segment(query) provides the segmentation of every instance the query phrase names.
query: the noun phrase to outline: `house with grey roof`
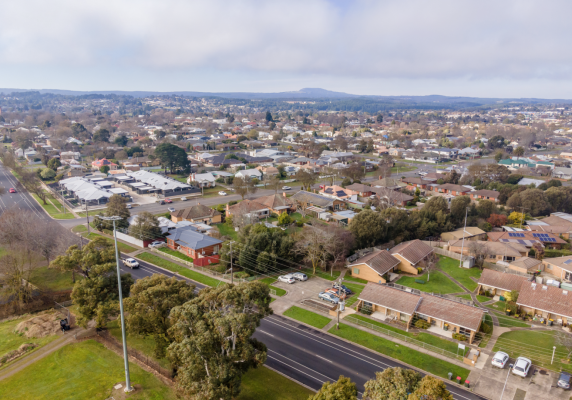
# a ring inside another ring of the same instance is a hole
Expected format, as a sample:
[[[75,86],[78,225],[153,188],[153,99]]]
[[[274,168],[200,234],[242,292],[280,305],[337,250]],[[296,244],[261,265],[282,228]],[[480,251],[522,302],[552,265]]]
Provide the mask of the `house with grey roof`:
[[[168,247],[174,250],[176,250],[194,259],[210,256],[214,254],[218,254],[223,242],[220,240],[204,234],[195,231],[191,226],[173,229],[166,238]]]

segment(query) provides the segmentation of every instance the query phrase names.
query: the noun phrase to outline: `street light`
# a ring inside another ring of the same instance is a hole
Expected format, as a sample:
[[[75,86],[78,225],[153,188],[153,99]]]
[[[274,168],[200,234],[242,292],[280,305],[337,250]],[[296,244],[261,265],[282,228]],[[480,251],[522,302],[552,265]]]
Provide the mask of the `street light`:
[[[513,364],[509,364],[509,368],[507,374],[507,378],[506,376],[504,387],[503,385],[503,390],[501,394],[500,400],[502,400],[502,398],[504,394],[504,390],[505,390],[508,379],[508,377],[510,374],[512,367],[513,369]]]
[[[118,287],[120,310],[121,327],[122,331],[122,337],[124,357],[124,364],[126,380],[126,385],[125,392],[129,392],[133,390],[130,384],[130,379],[129,370],[125,328],[124,313],[122,295],[121,279],[121,275],[117,242],[116,231],[116,221],[124,219],[118,216],[113,216],[109,217],[99,217],[103,220],[109,221],[113,221],[113,228],[115,248],[116,263],[117,269]]]

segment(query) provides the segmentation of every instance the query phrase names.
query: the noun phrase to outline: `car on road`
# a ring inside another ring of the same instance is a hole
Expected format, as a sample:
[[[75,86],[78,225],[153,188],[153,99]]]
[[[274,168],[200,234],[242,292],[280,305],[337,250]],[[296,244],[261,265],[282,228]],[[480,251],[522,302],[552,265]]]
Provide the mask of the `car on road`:
[[[185,197],[181,197],[180,201],[181,200],[182,201],[186,201],[189,200]]]
[[[130,258],[126,258],[128,259],[124,259],[123,262],[124,265],[133,269],[135,268],[139,268],[139,264],[136,259]]]
[[[127,204],[126,207],[127,209],[131,209],[132,207],[132,205],[131,204]]]
[[[165,243],[161,241],[154,241],[148,245],[148,247],[153,248],[159,247],[161,245]]]
[[[507,353],[500,351],[498,351],[493,357],[491,364],[495,367],[497,367],[503,369],[506,365],[508,363],[509,357]]]
[[[171,213],[175,212],[176,210],[176,209],[172,207],[168,207],[168,211]]]
[[[16,193],[16,190],[14,188],[10,188],[9,191],[9,193]]]
[[[169,204],[173,202],[170,198],[165,198],[164,202]]]
[[[524,357],[518,357],[513,367],[512,372],[514,374],[519,376],[523,378],[526,378],[532,364],[531,360]]]
[[[557,383],[557,387],[559,387],[563,389],[570,389],[571,381],[571,374],[567,372],[561,372]]]
[[[292,277],[297,280],[304,281],[308,280],[308,276],[306,274],[299,272],[297,272],[292,274]]]
[[[427,174],[427,172],[423,171],[418,172],[418,174],[422,176],[428,175]]]
[[[318,296],[320,300],[328,301],[332,303],[337,304],[339,301],[338,297],[337,297],[332,294],[324,292],[320,292]]]
[[[160,203],[160,205],[165,205],[165,201],[163,200],[161,200]]]
[[[282,189],[283,190],[291,190],[291,187],[287,186],[283,186]]]
[[[341,287],[343,292],[344,292],[348,295],[353,294],[353,292],[348,288],[344,285],[342,283]],[[340,285],[337,282],[333,284],[333,286],[334,288],[339,289]]]
[[[278,277],[278,280],[281,282],[292,284],[295,283],[295,279],[293,278],[291,274],[286,274],[288,275],[283,275]]]
[[[222,196],[226,196],[227,194],[227,193],[223,191],[219,191],[218,194]]]

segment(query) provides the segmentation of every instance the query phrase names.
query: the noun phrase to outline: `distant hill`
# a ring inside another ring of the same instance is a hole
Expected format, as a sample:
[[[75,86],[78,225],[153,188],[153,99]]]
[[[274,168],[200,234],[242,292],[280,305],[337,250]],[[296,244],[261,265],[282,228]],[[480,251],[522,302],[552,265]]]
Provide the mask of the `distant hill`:
[[[53,89],[22,89],[0,88],[0,93],[24,92],[29,91],[65,95],[81,95],[98,94],[107,95],[111,94],[138,97],[169,95],[177,95],[193,97],[217,97],[231,99],[259,100],[264,99],[291,100],[308,100],[327,99],[346,100],[355,99],[370,100],[395,104],[420,104],[437,106],[458,105],[462,104],[475,106],[484,105],[516,103],[521,104],[572,103],[572,99],[511,98],[489,98],[444,96],[440,95],[414,96],[389,96],[367,95],[357,95],[317,88],[305,88],[295,91],[268,93],[236,92],[205,92],[183,91],[158,92],[154,91],[77,91]]]

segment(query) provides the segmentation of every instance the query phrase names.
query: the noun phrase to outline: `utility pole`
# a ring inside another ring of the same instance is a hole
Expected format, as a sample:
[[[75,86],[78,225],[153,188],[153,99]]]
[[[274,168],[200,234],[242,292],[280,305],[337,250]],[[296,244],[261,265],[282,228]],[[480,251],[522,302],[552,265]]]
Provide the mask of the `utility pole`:
[[[340,277],[338,290],[340,295],[338,304],[337,313],[337,322],[336,329],[339,330],[339,326],[341,307],[345,307],[345,302],[343,299],[344,297],[345,299],[345,293],[342,288],[343,281],[343,277]],[[342,291],[343,293],[343,297],[342,299]]]
[[[467,218],[468,208],[466,208],[466,213],[464,226],[463,233],[462,246],[460,258],[460,266],[462,269],[463,256],[464,240],[465,236],[464,236],[466,229],[466,224]]]
[[[126,392],[131,392],[133,389],[130,383],[130,378],[128,358],[127,349],[126,338],[126,334],[123,303],[121,281],[120,260],[117,243],[116,230],[116,221],[123,219],[118,216],[112,216],[110,217],[100,217],[105,220],[109,220],[113,221],[113,231],[114,235],[115,251],[117,272],[118,284],[118,288],[120,311],[120,315],[122,334],[122,338],[124,358],[124,364],[126,380],[126,386],[124,390]]]
[[[89,237],[90,231],[89,218],[88,205],[88,201],[86,200],[85,204],[86,208],[86,212],[87,226],[87,231]]]
[[[231,279],[231,285],[233,282],[233,262],[232,245],[233,241],[231,241],[230,244],[230,261]]]
[[[520,207],[521,209],[522,219],[521,217],[520,229],[522,229],[522,224],[524,223],[525,213],[524,215],[524,210],[528,208]]]
[[[63,193],[64,189],[62,187],[61,193],[62,201],[62,205],[64,216],[65,214],[65,209],[66,211],[65,204],[65,199]]]

